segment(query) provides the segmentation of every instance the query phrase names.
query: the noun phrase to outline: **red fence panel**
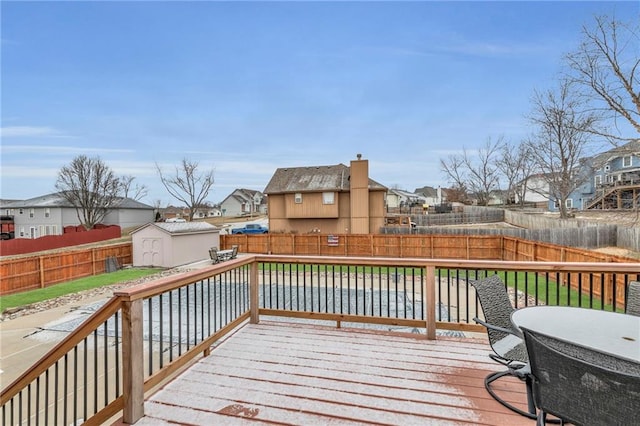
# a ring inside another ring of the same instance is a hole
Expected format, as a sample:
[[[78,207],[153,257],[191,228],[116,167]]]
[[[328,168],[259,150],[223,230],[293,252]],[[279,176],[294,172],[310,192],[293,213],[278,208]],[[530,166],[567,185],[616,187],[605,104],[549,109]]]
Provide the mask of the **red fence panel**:
[[[17,238],[10,240],[0,240],[0,256],[6,256],[29,253],[66,247],[102,241],[121,237],[121,228],[116,225],[111,225],[100,229],[95,229],[83,232],[78,232],[73,226],[75,232],[67,232],[67,227],[65,227],[65,234],[54,236],[46,236],[34,239]]]

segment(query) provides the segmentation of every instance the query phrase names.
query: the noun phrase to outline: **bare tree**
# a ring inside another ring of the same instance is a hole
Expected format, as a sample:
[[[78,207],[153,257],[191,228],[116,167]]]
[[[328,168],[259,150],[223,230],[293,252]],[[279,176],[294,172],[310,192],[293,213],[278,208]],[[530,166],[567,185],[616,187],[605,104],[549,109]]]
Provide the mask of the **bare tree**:
[[[640,27],[637,18],[634,24],[627,24],[606,16],[597,16],[593,27],[583,26],[583,39],[579,47],[573,52],[566,55],[566,61],[569,67],[569,79],[577,85],[588,98],[593,106],[613,118],[617,128],[617,120],[621,119],[631,125],[640,134],[640,59],[638,46],[640,45]],[[629,139],[638,138],[637,134],[629,138],[620,137],[619,132],[601,128],[591,130],[611,139]]]
[[[583,183],[590,173],[584,160],[593,133],[591,131],[597,125],[599,117],[596,113],[581,111],[582,103],[573,94],[570,81],[564,79],[560,84],[558,91],[550,90],[541,93],[536,91],[534,95],[532,112],[529,119],[534,126],[534,135],[529,142],[531,157],[547,183],[550,196],[558,205],[561,218],[568,218],[568,213],[567,201],[574,190]]]
[[[499,145],[499,153],[500,159],[496,161],[496,166],[506,181],[508,200],[507,204],[517,202],[523,207],[528,189],[528,180],[534,168],[534,164],[531,160],[530,146],[526,143],[520,143],[515,147],[508,141],[504,141],[502,138],[498,141]]]
[[[146,185],[142,184],[134,183],[135,177],[130,175],[125,175],[120,177],[120,180],[122,195],[125,198],[130,198],[135,200],[139,200],[145,197],[148,193],[148,189]]]
[[[70,164],[62,168],[59,172],[55,187],[65,199],[75,207],[78,220],[87,230],[92,228],[103,220],[110,209],[117,207],[121,199],[120,194],[121,187],[119,179],[113,172],[99,157],[91,158],[81,155],[72,160]]]
[[[181,162],[180,166],[175,166],[175,175],[171,175],[164,174],[160,166],[156,162],[156,168],[159,174],[161,181],[171,196],[185,204],[189,211],[189,220],[192,221],[196,208],[201,205],[208,195],[214,183],[214,169],[203,172],[198,171],[199,163],[185,158]]]
[[[453,186],[449,192],[447,198],[448,202],[459,202],[466,203],[468,200],[468,194],[465,170],[463,166],[463,158],[459,155],[450,155],[445,159],[440,160],[441,169],[445,174],[448,180]]]
[[[500,140],[494,143],[489,137],[484,145],[478,149],[475,155],[471,155],[465,148],[463,155],[463,164],[467,170],[467,187],[476,195],[478,204],[484,206],[488,205],[492,191],[499,189],[499,173],[496,164],[496,157],[500,144]]]
[[[498,171],[495,164],[497,150],[499,144],[492,142],[490,137],[485,144],[474,154],[463,147],[462,155],[451,155],[445,160],[440,161],[442,171],[446,174],[448,179],[454,186],[454,192],[459,194],[466,199],[461,202],[468,201],[467,196],[470,193],[476,197],[479,205],[488,205],[492,190],[498,189],[499,179]]]

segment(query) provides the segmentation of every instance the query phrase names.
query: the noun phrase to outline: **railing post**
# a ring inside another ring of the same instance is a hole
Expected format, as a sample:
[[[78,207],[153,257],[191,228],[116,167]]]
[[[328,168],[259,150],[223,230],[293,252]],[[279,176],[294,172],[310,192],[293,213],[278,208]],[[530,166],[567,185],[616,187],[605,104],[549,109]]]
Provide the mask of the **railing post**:
[[[122,347],[123,357],[123,395],[124,401],[123,418],[124,424],[133,424],[144,416],[144,366],[143,343],[143,303],[142,299],[131,301],[124,301],[122,309],[122,319],[123,341]]]
[[[249,283],[250,287],[250,323],[255,324],[259,323],[259,296],[258,263],[259,262],[255,261],[251,264],[250,269]]]
[[[425,269],[425,282],[423,283],[424,289],[423,310],[425,314],[426,326],[426,336],[428,340],[436,340],[436,303],[435,266],[427,266]]]

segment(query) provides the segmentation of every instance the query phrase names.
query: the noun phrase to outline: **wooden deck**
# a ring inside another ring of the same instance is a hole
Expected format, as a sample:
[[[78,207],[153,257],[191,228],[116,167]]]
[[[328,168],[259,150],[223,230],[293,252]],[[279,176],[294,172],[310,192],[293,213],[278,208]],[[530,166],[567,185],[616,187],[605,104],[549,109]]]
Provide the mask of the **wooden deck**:
[[[269,424],[327,425],[333,424],[444,425],[454,424],[479,425],[532,425],[536,423],[508,410],[491,398],[484,388],[483,379],[491,371],[501,370],[500,366],[488,358],[490,348],[484,339],[439,337],[437,341],[428,341],[410,334],[405,335],[279,322],[264,322],[246,325],[213,350],[209,356],[201,360],[145,401],[145,416],[136,425],[181,424],[204,425]],[[525,404],[525,384],[507,378],[501,386],[507,399]]]

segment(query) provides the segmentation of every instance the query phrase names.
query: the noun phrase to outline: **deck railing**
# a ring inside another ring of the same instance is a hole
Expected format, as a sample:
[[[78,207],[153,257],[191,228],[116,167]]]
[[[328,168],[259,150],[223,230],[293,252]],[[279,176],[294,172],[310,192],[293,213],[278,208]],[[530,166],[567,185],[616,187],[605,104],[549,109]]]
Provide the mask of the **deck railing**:
[[[482,331],[471,319],[482,314],[469,281],[496,273],[501,275],[516,307],[538,304],[579,306],[597,309],[625,311],[627,282],[640,279],[640,263],[585,263],[474,261],[437,259],[317,257],[252,255],[119,291],[101,308],[0,394],[3,425],[28,424],[100,424],[115,416],[122,416],[124,423],[133,423],[143,416],[144,395],[188,365],[199,354],[208,355],[213,345],[247,320],[257,323],[262,315],[335,322],[337,326],[349,324],[391,329],[402,327],[436,339],[436,329]]]

